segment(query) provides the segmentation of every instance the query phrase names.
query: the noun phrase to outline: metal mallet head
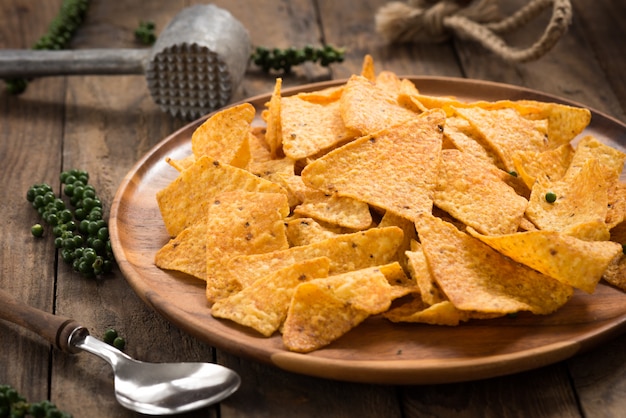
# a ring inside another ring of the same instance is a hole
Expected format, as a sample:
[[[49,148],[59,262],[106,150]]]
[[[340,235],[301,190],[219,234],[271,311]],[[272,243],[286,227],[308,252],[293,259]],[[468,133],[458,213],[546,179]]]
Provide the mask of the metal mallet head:
[[[198,117],[210,111],[226,105],[243,78],[251,52],[251,44],[247,30],[227,11],[212,5],[198,5],[183,10],[169,23],[157,40],[151,52],[146,71],[146,76],[149,89],[154,100],[163,110],[175,115]]]
[[[162,32],[151,49],[109,49],[46,51],[22,50],[0,50],[0,78],[19,77],[37,77],[54,75],[119,74],[145,74],[150,93],[154,101],[167,113],[187,119],[197,118],[227,104],[242,80],[247,67],[252,48],[248,32],[243,25],[227,11],[210,4],[193,6],[184,9],[174,17]]]

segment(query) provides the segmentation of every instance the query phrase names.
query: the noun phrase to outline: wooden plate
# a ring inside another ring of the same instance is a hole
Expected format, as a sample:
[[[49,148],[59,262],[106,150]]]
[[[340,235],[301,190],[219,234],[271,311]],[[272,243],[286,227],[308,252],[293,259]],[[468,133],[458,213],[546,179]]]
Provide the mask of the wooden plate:
[[[427,384],[466,381],[520,372],[560,361],[609,339],[624,330],[626,319],[626,293],[601,283],[593,296],[579,291],[560,311],[548,316],[521,314],[514,318],[472,321],[457,327],[449,327],[412,324],[393,324],[381,318],[371,318],[326,348],[307,354],[299,354],[286,351],[279,335],[264,339],[252,331],[230,322],[213,318],[205,300],[203,282],[179,273],[160,270],[153,263],[154,254],[168,239],[154,195],[178,175],[165,161],[166,157],[181,158],[189,154],[191,134],[204,118],[186,126],[163,140],[138,162],[122,181],[111,208],[110,227],[113,249],[120,268],[134,291],[150,306],[178,327],[207,343],[236,355],[271,364],[286,370],[308,375],[339,380],[385,384]],[[471,80],[434,77],[407,77],[413,80],[422,93],[433,95],[453,95],[466,100],[531,99],[574,104],[568,101],[534,91],[508,85]],[[611,145],[623,150],[626,145],[626,125],[598,112],[593,112],[592,121],[586,132]],[[342,80],[308,85],[285,91],[284,94],[314,90],[346,82]],[[269,94],[248,99],[259,111],[269,98]]]

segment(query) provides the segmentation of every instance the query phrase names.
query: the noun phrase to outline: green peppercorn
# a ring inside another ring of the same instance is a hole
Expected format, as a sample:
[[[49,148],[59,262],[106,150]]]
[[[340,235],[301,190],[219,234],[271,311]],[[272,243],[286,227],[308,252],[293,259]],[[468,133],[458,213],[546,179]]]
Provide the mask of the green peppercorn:
[[[114,347],[121,351],[125,348],[125,339],[119,336],[114,339],[113,344]]]
[[[553,203],[557,200],[557,196],[555,193],[551,192],[547,192],[545,196],[545,200],[549,203]]]
[[[44,227],[40,224],[37,223],[31,227],[31,232],[33,236],[38,237],[42,237],[44,233]]]
[[[115,329],[111,328],[110,328],[105,331],[105,332],[103,336],[103,341],[108,344],[112,345],[114,340],[118,337],[118,333]]]

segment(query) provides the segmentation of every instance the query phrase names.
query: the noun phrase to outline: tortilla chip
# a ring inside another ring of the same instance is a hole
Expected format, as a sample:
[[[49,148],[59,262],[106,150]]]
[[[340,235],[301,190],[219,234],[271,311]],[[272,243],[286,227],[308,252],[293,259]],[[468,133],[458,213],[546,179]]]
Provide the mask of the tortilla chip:
[[[408,260],[407,267],[410,275],[415,282],[421,296],[421,300],[427,305],[434,305],[447,299],[437,284],[429,270],[425,255],[419,242],[413,241],[412,250],[405,253]]]
[[[553,181],[543,178],[538,178],[533,187],[526,212],[526,216],[541,230],[562,231],[577,225],[598,221],[604,222],[607,216],[608,196],[608,187],[605,180],[603,169],[597,159],[586,160],[581,170],[577,170],[557,181]],[[546,198],[547,193],[554,193],[557,201],[549,202]]]
[[[301,99],[299,96],[283,97],[281,102],[282,144],[285,155],[295,160],[305,158],[346,142],[354,137],[345,127],[340,111],[340,101],[336,101],[320,104]]]
[[[297,286],[312,279],[327,277],[330,261],[325,256],[293,264],[259,279],[239,292],[224,299],[219,300],[212,306],[211,311],[214,317],[229,319],[242,325],[250,327],[267,337],[271,336],[281,326],[287,315],[292,296]]]
[[[407,262],[405,252],[411,249],[411,242],[417,239],[417,235],[414,223],[410,220],[387,211],[383,216],[377,227],[397,226],[402,229],[404,234],[403,242],[398,249],[398,259],[401,265],[405,267]]]
[[[274,193],[259,193],[240,191],[232,191],[217,195],[208,209],[206,228],[206,295],[208,301],[212,303],[241,290],[243,286],[236,276],[231,276],[227,268],[227,262],[234,256],[244,254],[260,254],[288,248],[288,244],[285,232],[284,218],[290,213],[286,195]]]
[[[369,203],[370,205],[390,211],[395,214],[413,220],[420,212],[430,212],[432,208],[432,198],[437,177],[444,119],[444,113],[436,110],[421,114],[404,123],[368,136],[363,137],[333,151],[308,165],[301,173],[302,179],[309,186],[331,194],[336,193]]]
[[[465,224],[473,227],[484,234],[503,234],[517,231],[527,206],[528,202],[502,179],[510,175],[490,164],[457,150],[442,150],[441,163],[437,185],[434,196],[434,204]]]
[[[414,118],[416,113],[402,106],[397,102],[396,95],[382,89],[364,77],[354,75],[348,81],[340,101],[340,110],[346,128],[355,136],[367,135]]]
[[[458,310],[450,301],[442,301],[432,305],[428,305],[418,298],[415,298],[410,301],[397,307],[391,309],[382,315],[392,322],[421,323],[434,325],[457,326],[461,322],[469,320],[472,316],[467,312]]]
[[[324,347],[339,338],[365,320],[370,314],[353,307],[334,295],[331,290],[320,287],[313,280],[299,285],[294,293],[283,328],[283,342],[286,348],[291,351],[305,353]]]
[[[344,85],[339,85],[309,92],[301,92],[294,96],[311,103],[320,104],[326,104],[338,101],[342,95],[345,87]]]
[[[396,299],[418,291],[417,285],[413,279],[406,275],[402,266],[397,261],[384,265],[378,267],[386,278],[391,287],[391,300]]]
[[[206,281],[206,223],[197,223],[185,229],[155,253],[155,265],[161,269],[176,270]]]
[[[494,165],[498,167],[503,167],[502,163],[494,153],[489,151],[476,140],[480,135],[471,124],[467,120],[457,116],[446,117],[446,123],[444,129],[444,138],[451,142],[455,148],[486,162]]]
[[[207,209],[216,195],[222,192],[236,190],[254,191],[274,193],[285,193],[281,187],[271,182],[259,178],[244,170],[214,161],[204,155],[196,161],[192,166],[180,173],[178,177],[163,189],[157,192],[156,198],[167,231],[173,238],[186,228],[198,222],[203,222],[207,213]]]
[[[485,236],[468,227],[468,233],[503,254],[518,262],[528,266],[567,285],[580,289],[588,293],[593,293],[597,284],[610,263],[622,252],[622,245],[608,241],[584,241],[568,235],[552,231],[536,231],[497,236]]]
[[[548,132],[549,148],[555,148],[562,145],[567,144],[583,131],[589,124],[591,120],[591,113],[588,109],[556,103],[534,101],[528,100],[521,100],[517,102],[521,114],[530,119],[547,119],[548,123]]]
[[[325,240],[326,239],[334,237],[341,233],[341,230],[337,228],[330,228],[323,226],[312,218],[295,218],[286,222],[286,233],[290,246],[302,246]]]
[[[331,260],[330,274],[337,274],[368,267],[386,264],[395,260],[397,247],[401,244],[403,236],[402,230],[396,227],[388,227],[386,228],[375,228],[350,234],[344,234],[304,246],[292,247],[286,250],[272,252],[264,254],[233,257],[228,264],[229,271],[233,277],[237,277],[244,287],[250,284],[255,280],[275,270],[306,259],[325,256]]]
[[[281,96],[282,80],[281,78],[277,78],[275,84],[274,90],[269,102],[267,105],[267,111],[262,114],[267,126],[266,130],[265,139],[269,147],[271,156],[276,157],[280,156],[280,150],[282,146],[282,136],[281,105],[282,100]]]
[[[538,177],[546,178],[554,181],[558,180],[564,176],[573,158],[574,152],[574,148],[569,144],[565,144],[556,148],[541,152],[531,151],[518,151],[513,154],[512,158],[516,173],[524,182],[531,189]]]
[[[609,206],[607,212],[606,222],[609,229],[613,229],[618,225],[623,223],[626,218],[626,183],[620,182],[618,181],[609,188]]]
[[[182,159],[173,159],[169,157],[166,157],[166,162],[174,168],[179,172],[180,172],[194,164],[196,159],[194,155],[192,154]]]
[[[480,133],[480,138],[483,146],[496,155],[503,165],[503,169],[508,172],[515,170],[515,166],[512,157],[516,151],[535,152],[548,150],[546,136],[534,127],[532,122],[524,118],[514,109],[509,108],[492,110],[487,110],[480,108],[460,108],[453,108],[459,115],[468,120],[471,125]]]
[[[376,78],[374,61],[371,55],[366,54],[363,59],[361,71],[361,76],[371,82],[375,82]]]
[[[362,230],[372,226],[372,217],[367,203],[349,197],[341,196],[334,194],[328,195],[323,192],[316,191],[308,193],[304,201],[294,209],[294,214],[305,217],[311,217],[325,223],[355,230]]]
[[[307,352],[320,348],[332,342],[353,328],[369,316],[383,312],[388,309],[391,303],[391,287],[385,277],[377,267],[373,267],[322,279],[318,279],[298,285],[293,296],[283,328],[283,342],[290,351]]]
[[[608,283],[626,292],[626,256],[623,254],[610,264],[603,276],[603,279]]]
[[[213,160],[244,169],[250,159],[250,150],[248,140],[250,125],[256,113],[255,107],[248,103],[243,103],[217,112],[194,130],[191,140],[192,151],[196,159],[206,155]]]
[[[522,311],[530,311],[536,314],[550,314],[567,302],[573,293],[572,287],[510,259],[478,240],[460,231],[450,224],[428,214],[423,214],[416,225],[429,268],[440,288],[457,309],[487,313],[504,314]]]

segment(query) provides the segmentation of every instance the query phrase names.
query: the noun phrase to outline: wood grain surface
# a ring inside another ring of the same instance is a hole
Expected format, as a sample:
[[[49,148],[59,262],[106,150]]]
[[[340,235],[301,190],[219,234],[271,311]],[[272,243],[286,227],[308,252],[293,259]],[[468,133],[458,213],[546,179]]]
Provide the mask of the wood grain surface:
[[[165,114],[152,102],[143,76],[113,76],[52,77],[33,80],[24,94],[16,97],[0,91],[0,155],[3,197],[0,203],[5,221],[0,223],[0,286],[19,300],[46,311],[76,318],[97,336],[113,326],[127,339],[127,354],[145,361],[216,361],[238,371],[244,383],[238,392],[220,404],[184,416],[223,417],[499,417],[503,416],[564,417],[622,417],[626,406],[626,335],[608,335],[592,349],[562,361],[497,377],[448,384],[398,385],[346,382],[288,372],[273,365],[216,348],[155,311],[137,295],[119,270],[100,282],[79,277],[58,259],[50,237],[38,240],[30,236],[30,226],[39,219],[25,199],[26,190],[34,183],[47,182],[58,190],[59,171],[75,167],[87,170],[108,211],[120,184],[137,162],[157,144],[188,123]],[[308,64],[283,78],[286,87],[346,77],[360,70],[363,54],[372,53],[378,69],[387,69],[403,75],[457,77],[498,82],[537,90],[583,104],[621,121],[626,121],[626,67],[624,44],[626,33],[626,8],[621,0],[573,1],[574,19],[567,33],[550,53],[533,63],[517,64],[504,62],[474,43],[456,39],[439,44],[386,45],[375,32],[373,16],[385,0],[350,2],[331,0],[218,0],[213,3],[230,11],[248,28],[254,45],[283,47],[327,43],[348,48],[345,62],[326,68]],[[11,384],[30,400],[49,399],[76,417],[127,417],[136,416],[116,403],[112,389],[112,374],[107,364],[89,355],[68,355],[52,349],[40,336],[0,321],[0,383]],[[160,31],[181,8],[198,2],[189,0],[119,1],[92,0],[86,21],[72,42],[72,48],[112,47],[137,47],[132,35],[140,20],[152,20]],[[58,10],[62,0],[7,0],[0,2],[0,48],[29,48],[43,33]],[[251,67],[233,101],[270,92],[275,78]],[[545,25],[547,15],[506,38],[514,45],[529,45]],[[522,0],[500,1],[506,15],[526,3]],[[601,309],[623,309],[621,300]]]

